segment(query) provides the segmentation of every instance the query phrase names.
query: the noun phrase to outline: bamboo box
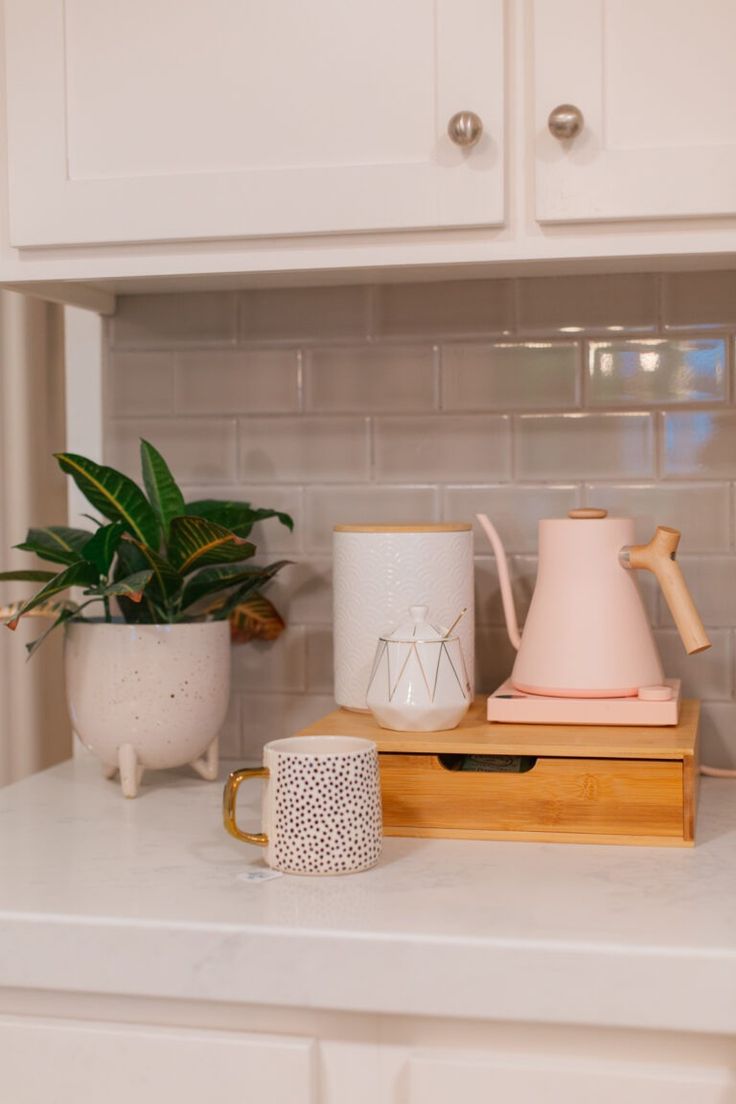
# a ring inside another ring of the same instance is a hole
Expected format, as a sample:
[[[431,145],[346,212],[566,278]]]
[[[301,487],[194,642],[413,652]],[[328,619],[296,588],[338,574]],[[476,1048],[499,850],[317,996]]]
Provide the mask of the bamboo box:
[[[338,709],[302,731],[300,735],[352,735],[374,740],[379,750],[385,835],[403,836],[495,839],[660,846],[693,846],[697,795],[699,702],[683,700],[679,725],[662,727],[557,725],[488,723],[485,718],[486,698],[478,698],[456,730],[430,733],[393,732],[379,727],[371,715]]]

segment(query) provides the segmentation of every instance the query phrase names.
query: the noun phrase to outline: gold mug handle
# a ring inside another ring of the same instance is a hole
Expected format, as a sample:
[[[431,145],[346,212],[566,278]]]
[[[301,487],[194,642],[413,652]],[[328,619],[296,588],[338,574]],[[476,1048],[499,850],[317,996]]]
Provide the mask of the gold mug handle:
[[[230,773],[226,782],[223,795],[223,820],[226,830],[234,837],[242,841],[265,847],[268,843],[268,836],[264,833],[251,833],[243,831],[236,824],[236,802],[238,790],[242,782],[248,778],[260,777],[269,778],[269,770],[265,766],[260,768],[240,769]]]

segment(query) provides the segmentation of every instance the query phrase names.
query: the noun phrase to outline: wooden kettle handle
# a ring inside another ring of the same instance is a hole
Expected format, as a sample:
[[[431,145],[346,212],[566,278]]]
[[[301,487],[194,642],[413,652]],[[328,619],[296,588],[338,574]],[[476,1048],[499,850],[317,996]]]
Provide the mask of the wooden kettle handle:
[[[657,578],[688,655],[706,650],[711,644],[675,557],[681,534],[677,530],[666,527],[658,527],[650,543],[643,545],[629,546],[626,550],[625,562],[628,567],[650,570]]]

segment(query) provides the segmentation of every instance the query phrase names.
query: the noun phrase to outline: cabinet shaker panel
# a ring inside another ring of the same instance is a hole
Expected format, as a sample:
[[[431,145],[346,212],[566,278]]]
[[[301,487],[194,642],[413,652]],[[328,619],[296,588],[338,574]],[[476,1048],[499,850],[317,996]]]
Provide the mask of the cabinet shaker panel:
[[[736,4],[728,0],[547,0],[533,0],[533,54],[536,217],[542,223],[701,217],[736,215],[736,71],[733,65],[733,44],[736,39]],[[575,106],[583,117],[576,135],[567,138],[562,116],[549,117],[559,105]]]
[[[5,0],[11,240],[18,248],[208,239],[253,238],[438,227],[496,226],[504,222],[504,84],[503,0],[255,0]],[[472,110],[484,127],[475,145],[463,146],[447,132],[451,117]]]
[[[198,1104],[211,1100],[232,1101],[261,1100],[270,1104],[315,1104],[315,1041],[305,1038],[136,1025],[4,1016],[0,1017],[0,1097],[9,1104],[63,1104],[96,1104],[104,1100],[108,1104],[157,1104],[174,1099],[179,1104]]]

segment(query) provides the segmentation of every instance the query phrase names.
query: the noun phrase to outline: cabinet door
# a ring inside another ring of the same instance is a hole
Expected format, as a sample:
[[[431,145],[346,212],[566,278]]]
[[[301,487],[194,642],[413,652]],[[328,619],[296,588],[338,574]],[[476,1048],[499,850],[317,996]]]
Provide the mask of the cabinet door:
[[[536,1055],[509,1057],[436,1052],[414,1055],[408,1065],[408,1104],[445,1104],[456,1101],[467,1104],[561,1104],[632,1104],[726,1104],[733,1099],[735,1080],[732,1071],[724,1066],[681,1066],[651,1062],[558,1059]]]
[[[736,213],[736,70],[733,64],[733,45],[736,40],[736,3],[727,0],[534,0],[533,12],[536,160],[536,215],[540,222],[560,222],[728,215]],[[548,132],[547,122],[550,111],[563,102],[576,105],[584,115],[584,127],[575,139],[558,140]]]
[[[201,1104],[205,1101],[260,1101],[269,1104],[315,1104],[315,1044],[312,1039],[133,1025],[119,1023],[95,1024],[82,1021],[60,1021],[4,1016],[0,1018],[0,1099],[8,1104],[152,1104]]]
[[[499,224],[503,223],[503,0],[144,0],[5,0],[11,241],[17,247],[202,239]],[[485,131],[477,146],[463,151],[447,137],[448,119],[463,109],[479,114]]]

